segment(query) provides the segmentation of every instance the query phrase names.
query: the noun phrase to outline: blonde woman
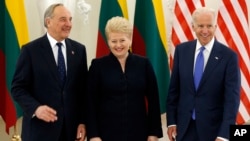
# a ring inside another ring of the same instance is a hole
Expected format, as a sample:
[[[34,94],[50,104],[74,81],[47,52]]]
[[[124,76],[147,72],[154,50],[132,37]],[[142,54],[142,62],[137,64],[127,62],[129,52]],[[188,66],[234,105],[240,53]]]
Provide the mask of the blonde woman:
[[[127,19],[120,17],[113,17],[107,22],[105,30],[108,45],[110,50],[110,54],[101,58],[93,59],[89,70],[88,93],[88,111],[87,134],[90,141],[157,141],[159,137],[162,137],[162,131],[160,113],[158,90],[155,74],[150,62],[147,58],[133,54],[129,52],[132,41],[132,34],[133,28]]]

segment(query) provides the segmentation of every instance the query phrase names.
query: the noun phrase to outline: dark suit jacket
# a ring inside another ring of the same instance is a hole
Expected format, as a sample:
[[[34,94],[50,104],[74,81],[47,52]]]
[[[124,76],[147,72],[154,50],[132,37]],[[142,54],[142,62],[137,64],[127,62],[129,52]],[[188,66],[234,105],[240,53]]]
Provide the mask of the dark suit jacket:
[[[240,77],[237,55],[229,48],[215,40],[214,44],[203,74],[199,87],[197,91],[195,89],[193,78],[194,54],[197,40],[184,43],[177,46],[175,51],[174,62],[172,73],[167,101],[167,125],[177,125],[177,132],[178,140],[182,138],[186,131],[191,118],[192,110],[194,107],[196,111],[196,122],[198,135],[202,141],[212,141],[218,136],[229,139],[229,124],[235,124],[235,121],[239,105]]]
[[[89,70],[88,97],[88,115],[87,130],[88,138],[95,137],[101,137],[102,141],[146,141],[147,137],[151,135],[162,137],[162,132],[160,112],[158,91],[156,79],[153,69],[148,59],[132,54],[129,55],[126,61],[125,72],[123,73],[120,63],[114,55],[110,53],[110,55],[93,60]],[[148,112],[147,110],[145,102],[145,96],[148,100]]]
[[[63,123],[65,124],[67,136],[68,137],[67,141],[73,141],[76,136],[77,127],[79,123],[85,123],[83,115],[84,115],[83,103],[86,89],[87,66],[85,46],[84,46],[77,42],[70,39],[65,39],[67,56],[67,76],[64,88],[60,86],[60,80],[57,71],[57,67],[49,41],[46,35],[23,46],[17,64],[16,69],[12,83],[12,87],[11,92],[13,97],[22,108],[23,112],[22,135],[22,141],[57,141],[61,131]],[[47,123],[32,116],[39,105],[47,105],[53,108],[57,111],[58,120],[53,123]]]

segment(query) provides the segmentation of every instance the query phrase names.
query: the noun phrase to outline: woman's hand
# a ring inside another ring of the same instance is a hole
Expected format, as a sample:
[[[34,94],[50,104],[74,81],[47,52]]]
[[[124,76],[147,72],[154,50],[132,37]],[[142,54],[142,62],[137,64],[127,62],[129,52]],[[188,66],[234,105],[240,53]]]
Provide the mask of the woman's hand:
[[[147,141],[158,141],[158,137],[156,136],[148,136],[148,137]]]

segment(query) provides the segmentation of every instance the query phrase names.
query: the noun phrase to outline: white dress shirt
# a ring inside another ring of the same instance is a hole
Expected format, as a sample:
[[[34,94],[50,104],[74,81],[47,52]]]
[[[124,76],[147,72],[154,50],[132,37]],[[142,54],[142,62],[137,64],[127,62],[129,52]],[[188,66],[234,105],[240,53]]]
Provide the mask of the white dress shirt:
[[[55,44],[59,41],[57,41],[47,33],[47,36],[51,46],[55,60],[55,61],[57,65],[58,59],[58,46]],[[66,70],[67,72],[67,62],[66,47],[65,40],[63,40],[62,42],[61,40],[62,46],[62,51],[64,58]]]

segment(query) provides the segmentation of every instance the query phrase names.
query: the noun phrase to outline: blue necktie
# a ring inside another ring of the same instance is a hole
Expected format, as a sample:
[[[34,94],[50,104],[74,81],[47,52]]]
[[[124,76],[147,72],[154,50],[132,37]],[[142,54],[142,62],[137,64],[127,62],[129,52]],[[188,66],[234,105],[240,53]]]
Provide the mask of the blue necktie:
[[[201,46],[200,51],[196,59],[196,63],[194,69],[194,82],[196,90],[198,89],[199,84],[202,77],[204,65],[204,59],[203,52],[205,48],[206,47],[202,47]]]
[[[56,43],[56,44],[58,47],[58,62],[57,67],[61,82],[61,84],[63,87],[66,79],[66,70],[64,57],[62,51],[62,43],[58,42],[60,43]]]
[[[196,59],[196,61],[194,69],[194,82],[196,90],[198,89],[199,84],[202,77],[204,65],[204,59],[203,52],[205,48],[206,47],[202,47],[201,46],[200,51]],[[192,118],[193,119],[195,120],[195,109],[193,109]]]

